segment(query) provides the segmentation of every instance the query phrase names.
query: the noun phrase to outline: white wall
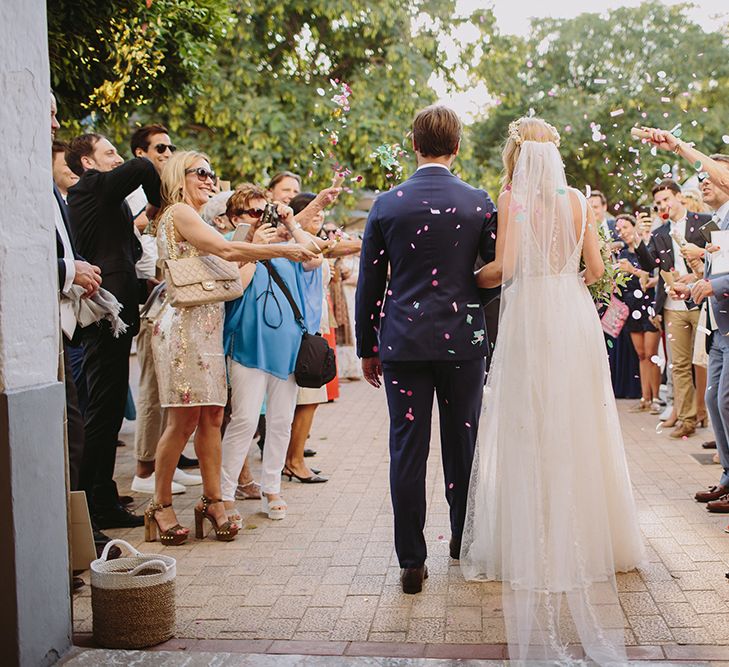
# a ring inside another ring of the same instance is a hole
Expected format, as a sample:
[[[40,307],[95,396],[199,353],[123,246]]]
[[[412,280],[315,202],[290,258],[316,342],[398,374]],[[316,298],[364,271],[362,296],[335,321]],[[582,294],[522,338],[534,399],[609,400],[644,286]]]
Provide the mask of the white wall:
[[[45,0],[2,0],[0,9],[0,391],[22,389],[55,381],[57,376],[58,356],[57,277],[52,191],[50,122],[50,95]]]

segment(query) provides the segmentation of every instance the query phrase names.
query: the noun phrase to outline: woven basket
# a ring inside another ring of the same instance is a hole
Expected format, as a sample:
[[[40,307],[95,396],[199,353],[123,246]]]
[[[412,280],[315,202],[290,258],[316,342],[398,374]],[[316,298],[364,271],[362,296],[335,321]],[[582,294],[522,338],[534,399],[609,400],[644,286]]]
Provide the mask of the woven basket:
[[[116,539],[107,544],[100,558],[91,562],[93,636],[96,643],[102,647],[111,648],[137,649],[155,645],[167,640],[173,636],[175,624],[175,586],[176,562],[174,558],[162,555],[144,555],[123,540]],[[113,560],[107,560],[109,550],[115,544],[133,554]]]

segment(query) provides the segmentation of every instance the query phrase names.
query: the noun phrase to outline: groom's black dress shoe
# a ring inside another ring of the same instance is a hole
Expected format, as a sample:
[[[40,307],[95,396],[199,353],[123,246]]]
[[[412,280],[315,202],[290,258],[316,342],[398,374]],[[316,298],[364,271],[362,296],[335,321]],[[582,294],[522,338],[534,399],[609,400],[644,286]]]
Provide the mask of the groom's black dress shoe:
[[[459,560],[460,556],[461,548],[461,538],[451,537],[449,544],[450,557],[455,560]]]
[[[428,573],[427,566],[424,565],[416,568],[403,568],[401,571],[401,581],[403,593],[408,594],[416,594],[422,591],[423,580],[428,578]]]

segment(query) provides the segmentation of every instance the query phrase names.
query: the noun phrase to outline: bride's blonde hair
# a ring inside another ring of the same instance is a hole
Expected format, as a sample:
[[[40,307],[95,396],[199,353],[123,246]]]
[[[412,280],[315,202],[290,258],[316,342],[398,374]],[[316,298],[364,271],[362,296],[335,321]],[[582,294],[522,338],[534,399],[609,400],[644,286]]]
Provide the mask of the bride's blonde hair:
[[[502,186],[505,187],[511,183],[515,167],[521,151],[521,145],[524,141],[553,142],[558,148],[560,144],[560,135],[554,126],[537,117],[522,117],[510,123],[507,139],[502,152],[502,159],[504,167],[502,178]]]

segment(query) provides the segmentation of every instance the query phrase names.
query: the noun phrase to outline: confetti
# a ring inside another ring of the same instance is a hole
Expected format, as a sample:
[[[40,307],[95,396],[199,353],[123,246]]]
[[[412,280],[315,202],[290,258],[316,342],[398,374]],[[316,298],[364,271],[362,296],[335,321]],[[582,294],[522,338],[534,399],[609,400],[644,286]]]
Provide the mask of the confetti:
[[[621,108],[610,112],[610,116],[612,117],[616,117],[624,114],[624,110]]]

